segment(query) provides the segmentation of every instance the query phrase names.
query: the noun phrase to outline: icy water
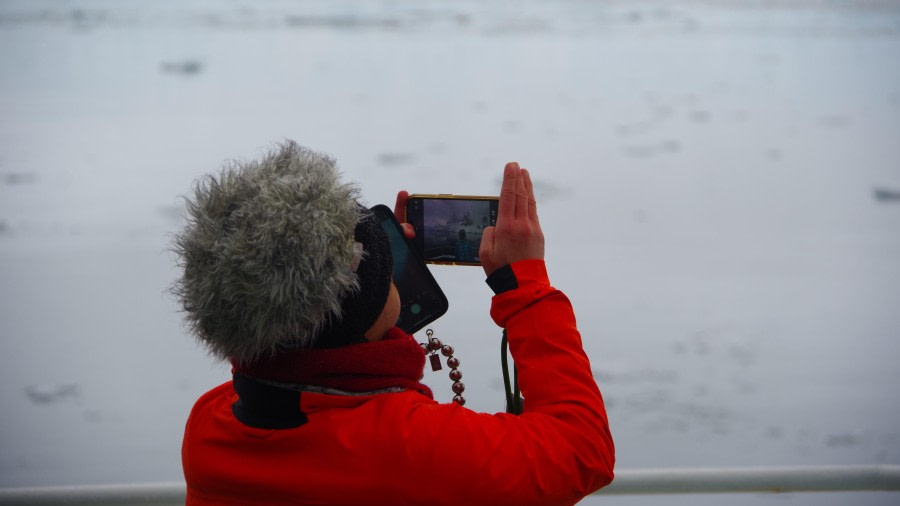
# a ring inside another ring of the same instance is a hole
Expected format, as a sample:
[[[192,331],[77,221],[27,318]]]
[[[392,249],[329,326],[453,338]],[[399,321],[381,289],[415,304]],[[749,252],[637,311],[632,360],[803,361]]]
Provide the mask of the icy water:
[[[230,159],[253,157],[287,137],[336,157],[347,178],[359,182],[369,204],[392,203],[397,189],[434,193],[496,194],[503,162],[516,159],[535,174],[552,282],[569,295],[608,406],[620,468],[864,464],[900,464],[900,44],[900,4],[885,1],[397,2],[117,2],[111,1],[0,2],[0,387],[0,487],[180,480],[180,443],[185,416],[198,395],[228,378],[228,367],[214,363],[187,335],[167,288],[177,274],[167,241],[181,223],[181,196],[194,180]],[[451,301],[451,311],[432,328],[459,350],[472,409],[494,412],[503,408],[498,350],[499,332],[487,315],[490,293],[478,268],[432,268]],[[898,504],[898,493],[592,498],[584,504]],[[442,375],[425,375],[441,401],[450,400],[449,383]]]

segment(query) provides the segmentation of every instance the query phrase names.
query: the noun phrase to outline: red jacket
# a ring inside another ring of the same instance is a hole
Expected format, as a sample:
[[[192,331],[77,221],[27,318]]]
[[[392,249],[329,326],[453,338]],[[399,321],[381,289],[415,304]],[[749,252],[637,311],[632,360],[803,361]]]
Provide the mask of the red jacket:
[[[497,324],[507,328],[510,349],[519,371],[519,383],[526,401],[523,415],[477,413],[455,404],[440,404],[415,391],[356,396],[330,395],[304,392],[299,403],[309,422],[292,429],[257,429],[240,423],[230,409],[238,397],[229,381],[199,398],[187,423],[182,451],[188,505],[217,504],[295,505],[299,504],[480,505],[572,504],[613,480],[614,448],[601,395],[593,379],[588,359],[584,353],[571,306],[564,294],[550,286],[543,261],[530,260],[511,265],[517,287],[494,296],[490,313]]]

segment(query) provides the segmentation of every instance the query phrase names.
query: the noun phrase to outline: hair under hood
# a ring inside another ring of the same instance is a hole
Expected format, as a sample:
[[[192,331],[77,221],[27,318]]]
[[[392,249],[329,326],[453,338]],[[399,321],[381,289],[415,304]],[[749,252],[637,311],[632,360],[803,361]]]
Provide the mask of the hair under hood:
[[[272,355],[283,349],[313,346],[320,330],[335,318],[340,318],[342,300],[359,289],[358,278],[351,268],[360,254],[354,245],[354,229],[362,218],[364,209],[357,204],[358,188],[351,183],[342,183],[333,159],[302,147],[292,141],[286,141],[256,161],[228,163],[217,176],[206,176],[195,183],[193,198],[187,197],[187,225],[175,236],[174,248],[184,273],[172,289],[183,304],[190,329],[211,353],[221,358],[246,363]]]

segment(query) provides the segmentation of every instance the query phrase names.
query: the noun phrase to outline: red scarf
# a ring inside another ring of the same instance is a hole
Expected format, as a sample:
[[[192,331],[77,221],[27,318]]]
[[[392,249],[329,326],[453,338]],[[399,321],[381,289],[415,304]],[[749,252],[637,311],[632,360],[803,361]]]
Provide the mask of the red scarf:
[[[233,362],[234,371],[251,377],[283,383],[323,387],[358,393],[370,392],[397,387],[417,391],[433,399],[433,394],[427,386],[419,382],[423,376],[425,353],[415,339],[398,328],[391,328],[382,340],[362,343],[327,349],[302,349],[281,353],[271,358],[243,366]]]

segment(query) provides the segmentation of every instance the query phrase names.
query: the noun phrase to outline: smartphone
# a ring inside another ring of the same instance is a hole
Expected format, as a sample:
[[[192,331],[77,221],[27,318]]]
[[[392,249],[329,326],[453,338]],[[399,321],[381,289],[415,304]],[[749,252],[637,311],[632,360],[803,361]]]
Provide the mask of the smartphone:
[[[398,292],[401,303],[400,315],[396,325],[409,334],[413,334],[446,313],[449,306],[446,297],[425,263],[413,248],[411,243],[403,234],[401,226],[391,209],[383,205],[376,205],[370,209],[379,221],[390,242],[393,261],[393,280]]]
[[[406,208],[407,222],[413,226],[416,234],[412,242],[415,249],[425,262],[437,264],[464,265],[480,265],[479,250],[483,229],[496,224],[499,197],[480,196],[430,195],[415,194],[409,196]]]

